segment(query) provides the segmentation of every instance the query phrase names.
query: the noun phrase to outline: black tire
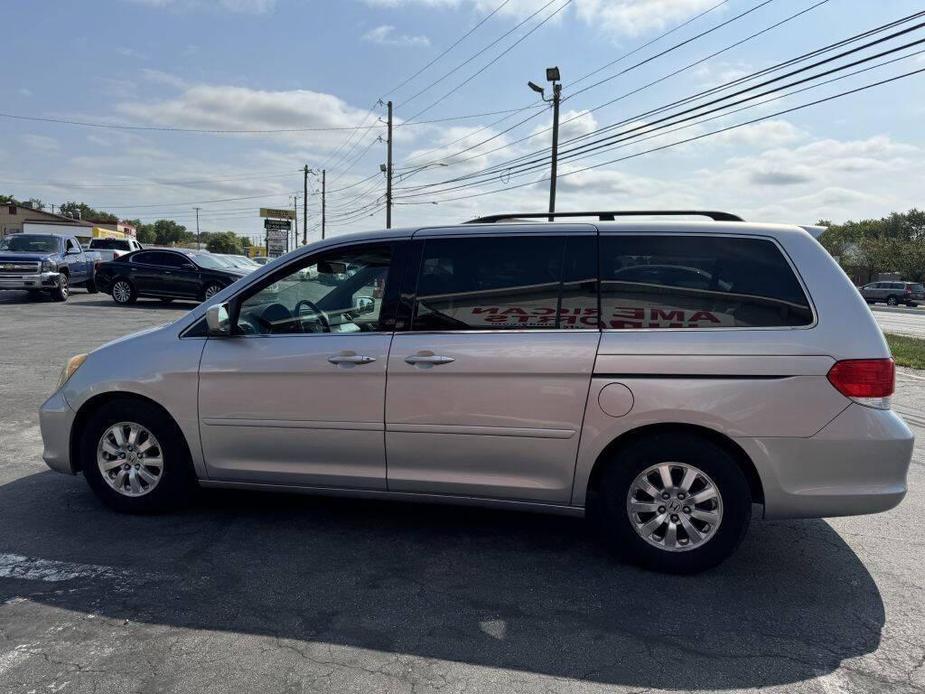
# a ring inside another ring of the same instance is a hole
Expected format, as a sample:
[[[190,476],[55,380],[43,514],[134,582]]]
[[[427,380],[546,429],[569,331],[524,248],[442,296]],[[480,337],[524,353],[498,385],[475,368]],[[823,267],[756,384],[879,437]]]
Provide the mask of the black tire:
[[[205,301],[209,299],[213,295],[223,289],[222,285],[213,282],[208,284],[203,291],[202,300]]]
[[[176,508],[188,503],[196,487],[195,477],[185,441],[177,425],[163,410],[148,403],[133,399],[120,398],[106,403],[92,414],[84,428],[80,444],[80,465],[89,486],[101,501],[116,511],[135,514],[157,513]],[[97,448],[102,436],[111,426],[121,422],[137,423],[152,433],[158,442],[163,465],[157,482],[150,491],[141,496],[126,496],[117,491],[105,480],[97,462]]]
[[[595,517],[601,532],[613,551],[630,562],[651,570],[676,574],[694,574],[718,565],[736,550],[746,533],[751,517],[751,495],[749,485],[737,461],[727,450],[703,437],[678,433],[637,440],[620,450],[604,471],[596,499]],[[698,468],[712,480],[722,500],[722,518],[713,535],[697,547],[682,551],[669,551],[651,544],[636,531],[627,509],[628,495],[636,477],[655,464],[667,462],[687,464]]]
[[[137,290],[132,282],[125,278],[119,278],[113,282],[110,293],[116,303],[122,305],[126,305],[135,303],[138,297]],[[123,286],[127,289],[127,293],[122,291]]]
[[[896,296],[890,295],[892,296],[887,297],[887,298],[886,302],[888,306],[897,306],[898,302],[898,300]]]
[[[86,290],[89,294],[94,294],[99,292],[98,288],[94,277],[86,282],[84,286]]]
[[[69,278],[66,272],[62,272],[59,277],[58,285],[49,291],[49,294],[54,302],[64,302],[68,299],[70,292]]]

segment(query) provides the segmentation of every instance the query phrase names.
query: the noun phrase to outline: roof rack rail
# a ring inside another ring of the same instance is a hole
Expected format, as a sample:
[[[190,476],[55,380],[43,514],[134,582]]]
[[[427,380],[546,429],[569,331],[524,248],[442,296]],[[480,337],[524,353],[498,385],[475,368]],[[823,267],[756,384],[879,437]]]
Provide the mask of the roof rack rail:
[[[744,221],[741,217],[727,212],[702,210],[649,210],[625,211],[587,211],[527,213],[515,213],[491,215],[475,218],[464,223],[470,224],[481,223],[494,223],[517,219],[537,219],[546,218],[551,221],[555,218],[584,217],[597,217],[599,221],[615,221],[615,217],[640,216],[705,216],[715,221],[734,222],[740,222]]]

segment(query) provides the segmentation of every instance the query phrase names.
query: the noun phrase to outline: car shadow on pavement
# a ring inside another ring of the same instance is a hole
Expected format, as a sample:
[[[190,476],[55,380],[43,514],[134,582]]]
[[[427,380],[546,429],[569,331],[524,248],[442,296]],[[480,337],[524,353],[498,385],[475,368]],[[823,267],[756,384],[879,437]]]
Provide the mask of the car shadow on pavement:
[[[204,492],[194,507],[176,514],[148,517],[118,515],[100,506],[82,481],[44,471],[0,486],[0,553],[75,564],[74,579],[51,587],[43,580],[0,578],[0,601],[18,596],[75,612],[156,625],[263,635],[305,642],[328,643],[609,684],[685,690],[749,688],[798,682],[836,670],[841,662],[876,650],[886,615],[877,586],[857,556],[824,521],[754,523],[739,554],[715,570],[690,578],[649,573],[617,562],[599,546],[581,519],[437,506],[233,492]]]

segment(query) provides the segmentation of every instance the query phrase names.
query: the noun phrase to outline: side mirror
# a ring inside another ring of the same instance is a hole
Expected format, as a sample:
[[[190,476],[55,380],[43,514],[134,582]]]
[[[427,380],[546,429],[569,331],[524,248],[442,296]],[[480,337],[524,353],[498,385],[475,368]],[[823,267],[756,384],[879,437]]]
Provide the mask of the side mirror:
[[[359,314],[366,314],[375,312],[376,303],[374,298],[369,296],[359,296],[355,298],[354,307],[355,312]]]
[[[65,255],[78,255],[82,252],[78,249],[71,248],[66,251]]]
[[[211,306],[207,309],[206,318],[209,336],[227,336],[231,334],[231,323],[227,303],[224,303]]]

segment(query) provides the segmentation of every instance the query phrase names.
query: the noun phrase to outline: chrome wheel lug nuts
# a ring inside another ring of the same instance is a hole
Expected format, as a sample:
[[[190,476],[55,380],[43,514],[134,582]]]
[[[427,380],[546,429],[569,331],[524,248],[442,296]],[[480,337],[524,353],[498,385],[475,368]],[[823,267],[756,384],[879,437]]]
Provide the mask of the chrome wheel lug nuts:
[[[692,509],[688,506],[684,506],[686,507],[683,507],[683,512],[686,514],[690,514],[691,510]]]
[[[658,509],[658,513],[661,514],[665,512],[666,510],[667,509],[663,506],[659,506]]]
[[[679,521],[679,516],[676,514],[672,514],[671,517],[671,521],[676,523],[677,522]]]
[[[662,495],[661,494],[663,500],[667,500],[670,498],[670,494],[667,492],[663,492]]]
[[[677,498],[680,500],[684,500],[686,496],[683,492],[677,495]]]

